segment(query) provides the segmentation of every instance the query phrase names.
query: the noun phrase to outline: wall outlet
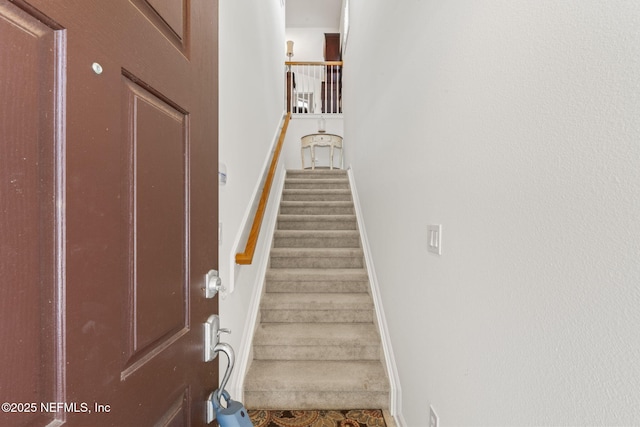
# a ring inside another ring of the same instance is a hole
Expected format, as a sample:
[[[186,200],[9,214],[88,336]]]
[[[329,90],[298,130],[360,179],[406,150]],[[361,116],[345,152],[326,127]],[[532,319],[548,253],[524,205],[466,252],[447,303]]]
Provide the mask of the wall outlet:
[[[433,407],[430,405],[429,423],[429,427],[439,427],[439,419]]]
[[[442,224],[437,225],[428,225],[427,228],[428,250],[430,252],[441,256],[442,234]]]

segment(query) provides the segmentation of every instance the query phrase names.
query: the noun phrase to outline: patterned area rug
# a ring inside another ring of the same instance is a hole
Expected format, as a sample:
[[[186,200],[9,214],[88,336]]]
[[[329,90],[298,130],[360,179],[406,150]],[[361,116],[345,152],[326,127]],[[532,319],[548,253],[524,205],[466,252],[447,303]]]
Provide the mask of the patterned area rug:
[[[249,416],[255,427],[386,427],[382,411],[378,409],[370,409],[368,410],[248,410]]]

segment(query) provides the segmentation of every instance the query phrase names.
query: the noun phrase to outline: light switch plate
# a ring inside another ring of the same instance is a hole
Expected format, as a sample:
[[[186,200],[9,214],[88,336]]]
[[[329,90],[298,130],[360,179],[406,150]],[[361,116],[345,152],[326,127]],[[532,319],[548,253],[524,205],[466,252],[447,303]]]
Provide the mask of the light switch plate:
[[[442,254],[441,248],[442,244],[442,224],[436,225],[427,225],[427,233],[428,251],[435,254],[440,255]]]

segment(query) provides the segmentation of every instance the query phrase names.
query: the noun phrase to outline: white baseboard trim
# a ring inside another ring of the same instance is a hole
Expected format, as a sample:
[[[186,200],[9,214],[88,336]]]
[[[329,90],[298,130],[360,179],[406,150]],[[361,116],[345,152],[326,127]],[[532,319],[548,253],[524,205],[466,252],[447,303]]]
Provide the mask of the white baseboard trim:
[[[401,389],[399,375],[396,364],[386,320],[379,288],[379,283],[375,271],[364,222],[361,207],[355,182],[353,169],[349,165],[348,173],[357,220],[358,225],[371,288],[371,292],[375,307],[377,320],[384,353],[387,372],[389,376],[390,386],[390,405],[389,410],[399,427],[407,426],[400,411],[401,409]]]
[[[253,287],[254,293],[247,311],[248,316],[245,322],[239,354],[236,355],[236,361],[235,374],[230,381],[228,388],[231,396],[240,401],[244,401],[244,382],[249,366],[252,353],[252,343],[257,324],[260,303],[264,288],[266,272],[268,267],[270,251],[272,245],[283,188],[286,175],[286,170],[281,162],[279,162],[271,189],[272,195],[269,199],[265,213],[261,234],[264,241],[257,253],[262,255]]]

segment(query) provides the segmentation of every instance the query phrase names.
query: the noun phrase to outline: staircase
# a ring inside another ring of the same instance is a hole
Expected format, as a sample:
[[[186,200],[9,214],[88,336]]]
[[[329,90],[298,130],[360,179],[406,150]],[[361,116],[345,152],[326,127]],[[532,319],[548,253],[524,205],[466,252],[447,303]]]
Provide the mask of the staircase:
[[[374,321],[374,310],[347,174],[343,170],[287,171],[265,286],[260,308],[260,322],[253,340],[253,360],[246,376],[244,398],[248,409],[387,409],[389,405],[389,384],[382,362],[381,342]]]

